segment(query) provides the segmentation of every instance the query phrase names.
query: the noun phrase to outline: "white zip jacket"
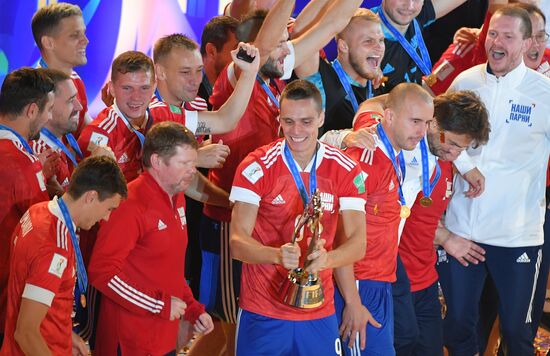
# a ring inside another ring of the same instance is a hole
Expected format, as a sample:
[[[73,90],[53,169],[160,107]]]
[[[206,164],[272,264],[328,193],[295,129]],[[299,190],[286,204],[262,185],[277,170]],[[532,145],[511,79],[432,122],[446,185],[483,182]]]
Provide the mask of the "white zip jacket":
[[[477,92],[488,109],[491,129],[487,145],[465,151],[454,164],[463,175],[475,166],[485,175],[485,191],[480,197],[473,199],[466,198],[463,193],[468,189],[468,183],[457,174],[455,191],[447,210],[446,225],[449,230],[458,235],[474,241],[494,246],[507,247],[537,246],[543,244],[543,225],[545,213],[545,197],[546,175],[550,144],[550,79],[526,67],[523,62],[519,66],[503,77],[498,78],[487,72],[487,64],[478,65],[463,72],[453,82],[448,91],[464,90],[468,89]]]

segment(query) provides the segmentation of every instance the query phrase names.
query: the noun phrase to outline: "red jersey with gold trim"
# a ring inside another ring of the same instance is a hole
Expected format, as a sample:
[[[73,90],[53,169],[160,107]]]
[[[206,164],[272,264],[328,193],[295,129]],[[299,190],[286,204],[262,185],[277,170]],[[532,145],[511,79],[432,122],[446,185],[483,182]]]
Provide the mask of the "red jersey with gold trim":
[[[346,151],[347,155],[358,161],[366,179],[365,184],[367,192],[366,214],[367,234],[367,249],[364,258],[354,263],[355,278],[359,280],[372,280],[388,282],[394,282],[396,278],[396,270],[398,242],[398,229],[400,221],[400,207],[398,190],[399,182],[396,172],[390,159],[381,146],[372,151],[365,149],[351,148]]]
[[[13,356],[18,355],[24,355],[14,338],[22,298],[34,301],[50,307],[40,326],[40,332],[53,355],[71,355],[72,343],[72,320],[71,315],[73,308],[75,280],[75,255],[69,231],[64,221],[56,199],[49,202],[42,202],[32,206],[23,216],[16,228],[12,249],[11,270],[9,275],[7,314],[5,333],[2,354]]]
[[[103,294],[98,323],[95,352],[101,355],[116,355],[118,344],[123,355],[139,355],[144,354],[163,355],[175,349],[179,320],[170,321],[171,296],[175,296],[183,300],[187,305],[184,318],[192,323],[204,312],[204,306],[195,300],[184,276],[185,256],[188,238],[184,194],[180,193],[170,198],[146,170],[136,179],[128,185],[128,197],[111,215],[109,221],[101,224],[88,270],[90,283]]]
[[[296,223],[305,208],[283,153],[285,141],[280,140],[262,147],[248,155],[238,167],[231,192],[230,200],[244,202],[259,206],[256,223],[251,236],[265,246],[279,247],[291,241]],[[324,289],[325,301],[320,307],[311,309],[297,309],[282,302],[281,288],[289,272],[281,265],[243,263],[239,304],[242,309],[272,318],[288,320],[311,320],[325,317],[334,314],[332,270],[325,270],[319,273]],[[321,143],[317,153],[316,171],[317,179],[317,187],[320,191],[323,212],[321,220],[322,228],[321,238],[326,240],[325,249],[332,250],[339,212],[343,210],[353,210],[364,211],[366,197],[363,177],[358,164],[335,148]],[[310,229],[303,229],[298,243],[302,250],[300,266],[307,254],[307,241],[311,234]],[[313,164],[313,158],[306,169],[299,174],[309,192],[309,177]]]
[[[441,177],[435,186],[431,196],[433,202],[431,206],[427,207],[421,206],[419,201],[424,195],[420,191],[412,208],[410,217],[406,220],[399,247],[399,254],[409,277],[412,293],[427,288],[438,280],[438,275],[435,268],[436,258],[436,252],[433,243],[438,223],[450,200],[453,188],[453,174],[452,163],[444,161],[438,160],[441,170]]]
[[[261,146],[269,144],[278,138],[279,124],[278,120],[279,110],[276,104],[272,102],[258,81],[256,81],[246,110],[235,129],[228,133],[220,135],[212,135],[212,142],[217,142],[221,139],[225,145],[229,145],[230,153],[222,168],[210,169],[208,177],[211,182],[226,191],[230,191],[237,167],[242,160],[251,152]],[[233,67],[226,67],[216,81],[210,101],[215,111],[222,106],[233,93],[234,88],[229,79],[230,72]],[[204,204],[204,214],[213,219],[221,221],[230,221],[232,210]],[[282,80],[271,80],[269,88],[278,101],[285,84]]]
[[[10,247],[12,243],[12,234],[20,219],[30,206],[36,203],[49,200],[41,164],[38,158],[25,150],[15,135],[6,130],[0,130],[0,161],[2,165],[0,172],[0,216],[0,332],[4,329],[7,295],[7,286],[10,264]]]

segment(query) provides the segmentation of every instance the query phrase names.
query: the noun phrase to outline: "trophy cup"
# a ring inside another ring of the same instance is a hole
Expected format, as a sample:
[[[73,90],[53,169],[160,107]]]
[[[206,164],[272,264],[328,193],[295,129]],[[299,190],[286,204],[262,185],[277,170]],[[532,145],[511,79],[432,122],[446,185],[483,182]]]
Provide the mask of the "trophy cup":
[[[317,274],[308,273],[306,269],[312,261],[306,260],[303,267],[299,267],[289,271],[288,277],[283,284],[282,289],[284,302],[294,307],[307,309],[319,307],[324,302],[324,296],[322,284]],[[306,256],[312,253],[316,244],[320,237],[322,227],[320,221],[322,215],[320,193],[317,189],[304,210],[297,223],[293,234],[292,243],[295,243],[300,234],[301,228],[308,226],[313,233]]]

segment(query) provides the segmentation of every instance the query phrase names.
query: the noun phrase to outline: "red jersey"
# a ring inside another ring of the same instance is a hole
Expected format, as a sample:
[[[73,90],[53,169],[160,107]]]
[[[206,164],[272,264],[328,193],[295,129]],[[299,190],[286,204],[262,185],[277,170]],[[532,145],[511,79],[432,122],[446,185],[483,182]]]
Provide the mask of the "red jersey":
[[[71,75],[71,78],[77,90],[77,98],[81,105],[82,105],[82,109],[79,114],[79,120],[76,132],[74,134],[75,137],[78,138],[84,128],[90,122],[87,122],[88,112],[88,102],[84,83],[78,74],[74,70]]]
[[[283,154],[285,141],[279,140],[271,144],[260,148],[248,155],[238,167],[229,200],[245,202],[259,206],[256,223],[251,236],[265,246],[279,247],[291,241],[296,223],[304,208],[301,198]],[[332,269],[328,269],[318,273],[324,288],[324,302],[319,308],[298,310],[282,302],[281,287],[287,279],[288,270],[279,265],[243,263],[239,304],[242,309],[272,318],[288,320],[311,320],[325,317],[334,314]],[[363,177],[358,164],[335,148],[321,143],[317,153],[317,188],[321,191],[322,213],[321,223],[323,227],[321,238],[326,239],[325,250],[332,250],[339,212],[343,210],[356,210],[363,211],[366,197]],[[306,228],[298,244],[302,250],[300,266],[307,255],[307,241],[312,233]],[[309,173],[313,164],[313,159],[304,171],[299,172],[304,183],[309,192]]]
[[[450,200],[452,194],[453,184],[453,176],[452,163],[444,161],[438,160],[441,170],[441,177],[435,186],[431,196],[433,202],[431,206],[427,207],[421,206],[419,201],[423,196],[422,192],[419,193],[411,211],[411,215],[406,221],[399,246],[399,254],[409,277],[412,293],[427,288],[438,280],[438,275],[435,268],[436,258],[436,252],[433,243],[438,223]]]
[[[74,168],[72,162],[60,148],[46,136],[41,132],[39,139],[29,142],[35,154],[38,155],[50,148],[55,151],[60,155],[60,161],[58,166],[54,174],[56,177],[56,179],[62,188],[66,190],[68,186],[70,177]]]
[[[32,204],[49,200],[41,163],[37,157],[26,152],[16,136],[7,130],[0,130],[0,161],[2,165],[0,172],[0,216],[0,332],[4,329],[5,320],[7,293],[7,287],[10,264],[10,246],[12,242],[12,234],[21,217]]]
[[[229,146],[231,152],[227,158],[222,168],[210,169],[208,177],[211,182],[226,191],[230,191],[235,172],[240,162],[251,152],[261,146],[269,144],[278,138],[279,124],[278,120],[279,110],[276,104],[272,102],[258,81],[255,81],[253,90],[245,112],[234,130],[228,133],[220,135],[212,135],[212,142],[217,142],[221,139],[225,145]],[[231,95],[234,89],[229,78],[233,69],[231,65],[224,69],[216,81],[210,101],[215,110],[222,106]],[[204,204],[204,214],[213,219],[221,221],[230,221],[231,210]],[[278,101],[285,85],[283,81],[276,79],[271,81],[269,88]]]
[[[15,230],[12,251],[11,268],[8,287],[9,292],[5,333],[5,338],[3,343],[2,354],[13,356],[18,355],[24,355],[14,338],[22,298],[38,302],[49,307],[48,311],[40,326],[40,332],[53,355],[71,355],[72,343],[72,321],[71,316],[74,298],[75,277],[76,273],[74,251],[69,231],[65,224],[56,198],[49,202],[42,202],[32,206],[23,216]]]
[[[186,303],[185,318],[193,324],[204,311],[204,307],[195,300],[184,276],[185,258],[187,243],[187,225],[185,213],[185,198],[183,192],[170,198],[146,170],[128,186],[128,197],[111,215],[109,221],[101,224],[88,270],[91,284],[103,294],[98,324],[96,342],[96,352],[101,355],[114,355],[119,344],[123,355],[135,355],[142,354],[163,355],[175,349],[179,320],[170,321],[171,296],[178,297]]]
[[[353,148],[346,151],[347,154],[358,162],[366,178],[367,201],[366,205],[367,241],[367,248],[365,256],[354,264],[355,278],[359,280],[372,280],[388,282],[394,282],[396,278],[396,272],[398,241],[398,229],[400,221],[400,206],[398,189],[399,181],[393,165],[384,148],[379,146],[374,152],[364,149]]]
[[[123,116],[115,103],[110,107],[104,109],[99,114],[84,130],[78,139],[78,143],[85,157],[89,156],[91,152],[90,149],[92,144],[99,145],[105,145],[111,148],[120,167],[127,181],[129,182],[136,178],[142,170],[141,159],[141,153],[142,149],[140,141],[130,124]],[[143,127],[139,128],[138,131],[144,134],[153,123],[164,121],[175,121],[186,125],[193,133],[196,129],[196,121],[197,113],[185,111],[180,115],[172,113],[168,105],[157,100],[151,102]]]

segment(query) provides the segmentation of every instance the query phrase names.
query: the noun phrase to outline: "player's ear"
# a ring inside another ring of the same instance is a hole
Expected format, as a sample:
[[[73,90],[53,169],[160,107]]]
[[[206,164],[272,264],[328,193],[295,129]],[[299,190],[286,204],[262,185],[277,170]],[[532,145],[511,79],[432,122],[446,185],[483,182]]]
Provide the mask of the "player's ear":
[[[98,200],[99,200],[99,193],[95,190],[89,190],[84,193],[83,196],[85,203],[89,204],[93,203]]]
[[[157,80],[166,80],[166,74],[164,68],[161,64],[157,63],[155,65],[155,72]]]
[[[214,57],[217,53],[217,49],[214,44],[210,43],[207,43],[205,46],[205,51],[208,56]]]
[[[387,122],[390,126],[392,124],[394,116],[394,114],[392,110],[388,108],[386,108],[383,113],[384,115],[384,116],[383,120]]]
[[[345,40],[341,38],[337,39],[337,44],[338,52],[344,53],[348,53],[349,51],[349,47]]]
[[[319,122],[318,127],[321,128],[324,124],[325,116],[325,112],[326,111],[322,110],[319,116]]]
[[[51,36],[43,35],[40,40],[43,49],[52,50],[54,46],[54,42],[52,37]]]

